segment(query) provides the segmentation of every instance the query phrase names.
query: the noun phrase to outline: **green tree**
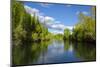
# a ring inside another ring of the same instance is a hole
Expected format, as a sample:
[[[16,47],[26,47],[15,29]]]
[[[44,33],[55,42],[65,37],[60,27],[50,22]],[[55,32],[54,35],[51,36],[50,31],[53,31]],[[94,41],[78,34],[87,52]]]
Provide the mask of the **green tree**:
[[[67,28],[64,30],[64,39],[69,39],[69,37],[71,34],[70,30]]]
[[[96,38],[95,33],[95,22],[96,24],[94,17],[90,16],[87,16],[81,13],[79,15],[79,21],[75,26],[73,30],[72,38],[77,41],[82,41],[95,42],[96,39],[95,36]]]
[[[26,42],[30,42],[38,40],[36,41],[38,41],[50,39],[51,38],[47,36],[49,35],[50,37],[50,35],[47,28],[41,23],[41,20],[40,22],[38,16],[36,16],[35,12],[33,16],[32,16],[28,13],[26,11],[22,3],[18,1],[14,0],[12,2],[12,34],[13,44],[17,44],[16,45],[25,43]]]

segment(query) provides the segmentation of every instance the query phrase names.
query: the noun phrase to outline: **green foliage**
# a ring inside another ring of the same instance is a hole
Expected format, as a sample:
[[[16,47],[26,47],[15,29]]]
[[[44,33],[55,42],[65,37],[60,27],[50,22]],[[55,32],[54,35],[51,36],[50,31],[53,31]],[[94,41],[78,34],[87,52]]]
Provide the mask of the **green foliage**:
[[[31,62],[31,64],[35,62],[36,62],[36,59],[37,61],[39,57],[43,52],[47,51],[47,49],[48,45],[52,42],[50,41],[44,41],[40,42],[28,43],[26,43],[23,45],[17,45],[19,46],[13,45],[13,50],[12,48],[13,52],[12,56],[13,55],[12,57],[14,58],[11,60],[13,60],[13,64],[17,65],[30,64]]]
[[[70,34],[71,34],[70,30],[66,28],[64,31],[64,39],[69,39]]]
[[[94,17],[83,15],[85,14],[80,13],[79,16],[79,23],[76,24],[73,30],[72,38],[77,41],[84,41],[91,42],[95,42],[96,38],[96,37],[95,34],[96,36],[95,32],[96,34],[95,29],[95,25],[96,23]]]
[[[50,39],[50,35],[51,35],[48,31],[48,30],[44,25],[43,27],[43,23],[42,25],[38,18],[39,17],[34,14],[34,16],[32,16],[26,12],[22,3],[14,0],[12,2],[12,34],[13,38],[12,36],[13,40],[13,44],[19,45],[20,44],[24,43],[25,42],[38,41],[45,40],[49,40]]]
[[[75,52],[76,50],[76,55],[77,57],[81,57],[87,60],[87,61],[91,60],[95,60],[96,58],[96,47],[95,49],[96,45],[95,47],[94,43],[89,43],[83,42],[85,43],[79,42],[81,43],[77,42],[79,43],[73,44],[73,45]],[[75,48],[76,47],[78,48]]]
[[[63,39],[63,34],[55,34],[54,37],[54,39],[61,40]]]
[[[25,12],[24,8],[21,3],[17,2],[14,0],[12,2],[12,34],[13,38],[12,36],[13,42],[13,44],[17,45],[23,43],[21,42],[24,37],[25,37],[26,31],[25,32],[22,25],[23,23],[25,14],[23,13]]]

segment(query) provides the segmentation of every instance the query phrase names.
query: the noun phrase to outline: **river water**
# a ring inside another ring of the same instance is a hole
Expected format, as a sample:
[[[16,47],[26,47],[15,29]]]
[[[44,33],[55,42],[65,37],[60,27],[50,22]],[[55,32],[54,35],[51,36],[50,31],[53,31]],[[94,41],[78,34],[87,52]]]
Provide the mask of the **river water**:
[[[80,43],[67,41],[59,40],[54,40],[50,41],[46,41],[35,43],[37,42],[33,43],[25,43],[27,44],[13,46],[12,52],[13,58],[13,64],[18,65],[25,65],[34,64],[32,65],[37,64],[45,64],[58,63],[62,63],[73,62],[88,61],[95,61],[96,59],[96,44],[86,43]]]

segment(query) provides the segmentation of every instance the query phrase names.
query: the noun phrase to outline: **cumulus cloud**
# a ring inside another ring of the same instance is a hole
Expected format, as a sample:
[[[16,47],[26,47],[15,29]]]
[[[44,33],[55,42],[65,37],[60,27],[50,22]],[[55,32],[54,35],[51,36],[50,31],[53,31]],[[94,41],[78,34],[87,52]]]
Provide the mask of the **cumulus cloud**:
[[[68,28],[71,32],[73,28],[73,26],[67,26],[63,24],[59,23],[60,24],[52,23],[47,23],[46,26],[47,27],[51,29],[60,30],[65,30],[63,29]]]
[[[46,22],[53,22],[54,20],[54,18],[49,16],[45,16],[44,18]]]
[[[71,32],[74,27],[72,26],[66,26],[66,28],[68,28]]]
[[[27,13],[28,13],[32,15],[37,14],[38,16],[39,10],[38,9],[29,7],[30,6],[24,5],[24,7]]]
[[[39,20],[40,21],[42,22],[40,23],[44,23],[44,16],[40,15],[38,16]]]
[[[55,29],[62,30],[66,29],[65,28],[65,25],[61,24],[53,24],[51,27]]]
[[[61,25],[59,28],[59,25],[56,25],[52,27],[52,24],[49,28],[49,29],[53,29],[53,31],[51,31],[51,33],[56,34],[64,34],[63,31],[64,33],[64,29],[68,28],[72,34],[72,32],[73,26],[69,26]]]
[[[49,16],[45,16],[39,15],[38,17],[41,22],[47,25],[51,25],[50,24],[54,23],[55,19],[54,18]]]

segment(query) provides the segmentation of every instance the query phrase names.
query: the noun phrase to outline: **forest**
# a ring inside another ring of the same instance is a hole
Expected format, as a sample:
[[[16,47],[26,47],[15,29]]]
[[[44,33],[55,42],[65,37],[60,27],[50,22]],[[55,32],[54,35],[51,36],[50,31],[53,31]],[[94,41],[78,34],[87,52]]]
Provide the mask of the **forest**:
[[[26,12],[24,7],[23,4],[23,3],[13,0],[12,1],[12,36],[13,44],[16,45],[24,44],[26,42],[35,42],[46,41],[54,39],[61,39],[66,40],[86,42],[94,42],[95,44],[96,38],[96,18],[95,20],[96,8],[94,7],[92,7],[91,11],[91,15],[89,16],[87,16],[80,12],[79,14],[79,18],[78,18],[79,20],[75,26],[74,24],[74,27],[72,31],[72,34],[68,28],[67,27],[64,31],[64,34],[57,34],[55,35],[49,32],[47,27],[46,27],[41,23],[40,22],[42,21],[39,21],[38,16],[37,17],[34,12],[34,15],[35,16],[32,16]]]

